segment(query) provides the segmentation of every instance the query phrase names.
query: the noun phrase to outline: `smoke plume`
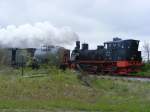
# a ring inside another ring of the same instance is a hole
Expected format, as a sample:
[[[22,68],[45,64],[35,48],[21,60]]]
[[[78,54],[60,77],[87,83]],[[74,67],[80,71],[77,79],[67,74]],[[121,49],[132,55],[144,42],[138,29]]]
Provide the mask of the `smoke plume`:
[[[78,40],[78,35],[74,32],[68,27],[59,28],[55,27],[48,22],[45,22],[41,23],[36,23],[32,25],[30,24],[19,25],[21,26],[10,25],[5,28],[0,28],[0,46],[3,47],[15,47],[24,48],[39,47],[44,44],[51,45],[57,45],[61,46],[66,45],[71,45],[74,41]]]

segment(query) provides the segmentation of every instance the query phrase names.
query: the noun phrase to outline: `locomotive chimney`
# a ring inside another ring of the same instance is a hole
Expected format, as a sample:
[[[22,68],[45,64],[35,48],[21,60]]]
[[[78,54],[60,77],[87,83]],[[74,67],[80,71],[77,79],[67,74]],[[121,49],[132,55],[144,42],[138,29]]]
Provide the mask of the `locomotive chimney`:
[[[82,44],[82,50],[88,50],[88,45],[89,44],[86,43]]]
[[[98,47],[97,45],[97,50],[105,49],[104,48],[104,46],[100,45]]]
[[[78,49],[79,51],[80,47],[80,41],[76,41],[76,49]]]

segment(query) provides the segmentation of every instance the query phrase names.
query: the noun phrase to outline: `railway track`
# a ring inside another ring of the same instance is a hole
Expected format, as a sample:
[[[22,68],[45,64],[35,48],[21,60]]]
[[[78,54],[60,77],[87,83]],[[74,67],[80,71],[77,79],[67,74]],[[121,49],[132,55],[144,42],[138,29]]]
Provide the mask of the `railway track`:
[[[127,80],[138,81],[145,81],[150,82],[150,75],[148,76],[149,75],[145,76],[139,75],[138,76],[134,75],[120,75],[112,74],[114,75],[110,74],[104,74],[106,75],[102,74],[93,74],[96,75],[99,77],[105,79],[103,78],[107,79],[111,79],[118,80],[116,79],[121,80],[119,79],[123,80]],[[77,67],[80,72],[82,75],[82,76],[86,76],[88,73],[89,75],[89,73],[85,71],[81,68],[79,64],[77,64]]]
[[[139,81],[143,81],[150,82],[150,76],[142,76],[128,75],[100,75],[102,74],[99,75],[97,76],[103,79],[111,79],[118,80],[116,79],[121,80],[126,80]]]

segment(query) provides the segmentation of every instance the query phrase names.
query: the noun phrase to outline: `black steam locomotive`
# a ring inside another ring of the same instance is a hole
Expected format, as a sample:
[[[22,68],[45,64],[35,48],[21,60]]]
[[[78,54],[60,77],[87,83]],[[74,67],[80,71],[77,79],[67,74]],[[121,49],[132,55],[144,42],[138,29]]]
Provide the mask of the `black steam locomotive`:
[[[114,38],[113,41],[107,42],[105,42],[103,46],[97,46],[97,49],[93,50],[89,50],[89,47],[87,43],[82,44],[82,48],[80,48],[80,41],[78,41],[77,40],[75,49],[72,51],[71,58],[71,67],[74,68],[76,68],[78,64],[79,65],[84,69],[90,71],[101,72],[108,73],[127,74],[133,72],[138,72],[140,69],[141,64],[142,66],[142,62],[141,51],[138,51],[139,43],[139,42],[140,41],[131,39],[125,40],[123,40],[119,38]]]

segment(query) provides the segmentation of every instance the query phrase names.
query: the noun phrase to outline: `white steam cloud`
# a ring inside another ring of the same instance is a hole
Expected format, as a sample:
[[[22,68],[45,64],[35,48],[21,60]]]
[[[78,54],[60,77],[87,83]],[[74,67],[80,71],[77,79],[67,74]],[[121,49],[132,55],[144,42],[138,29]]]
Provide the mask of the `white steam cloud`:
[[[74,41],[78,40],[78,35],[74,32],[68,27],[59,28],[55,27],[48,22],[44,22],[42,23],[36,23],[32,25],[30,24],[26,24],[18,26],[12,25],[10,25],[5,28],[0,28],[0,46],[3,47],[15,47],[24,48],[39,47],[43,44],[52,45],[57,45],[61,46],[66,45],[71,45]]]

